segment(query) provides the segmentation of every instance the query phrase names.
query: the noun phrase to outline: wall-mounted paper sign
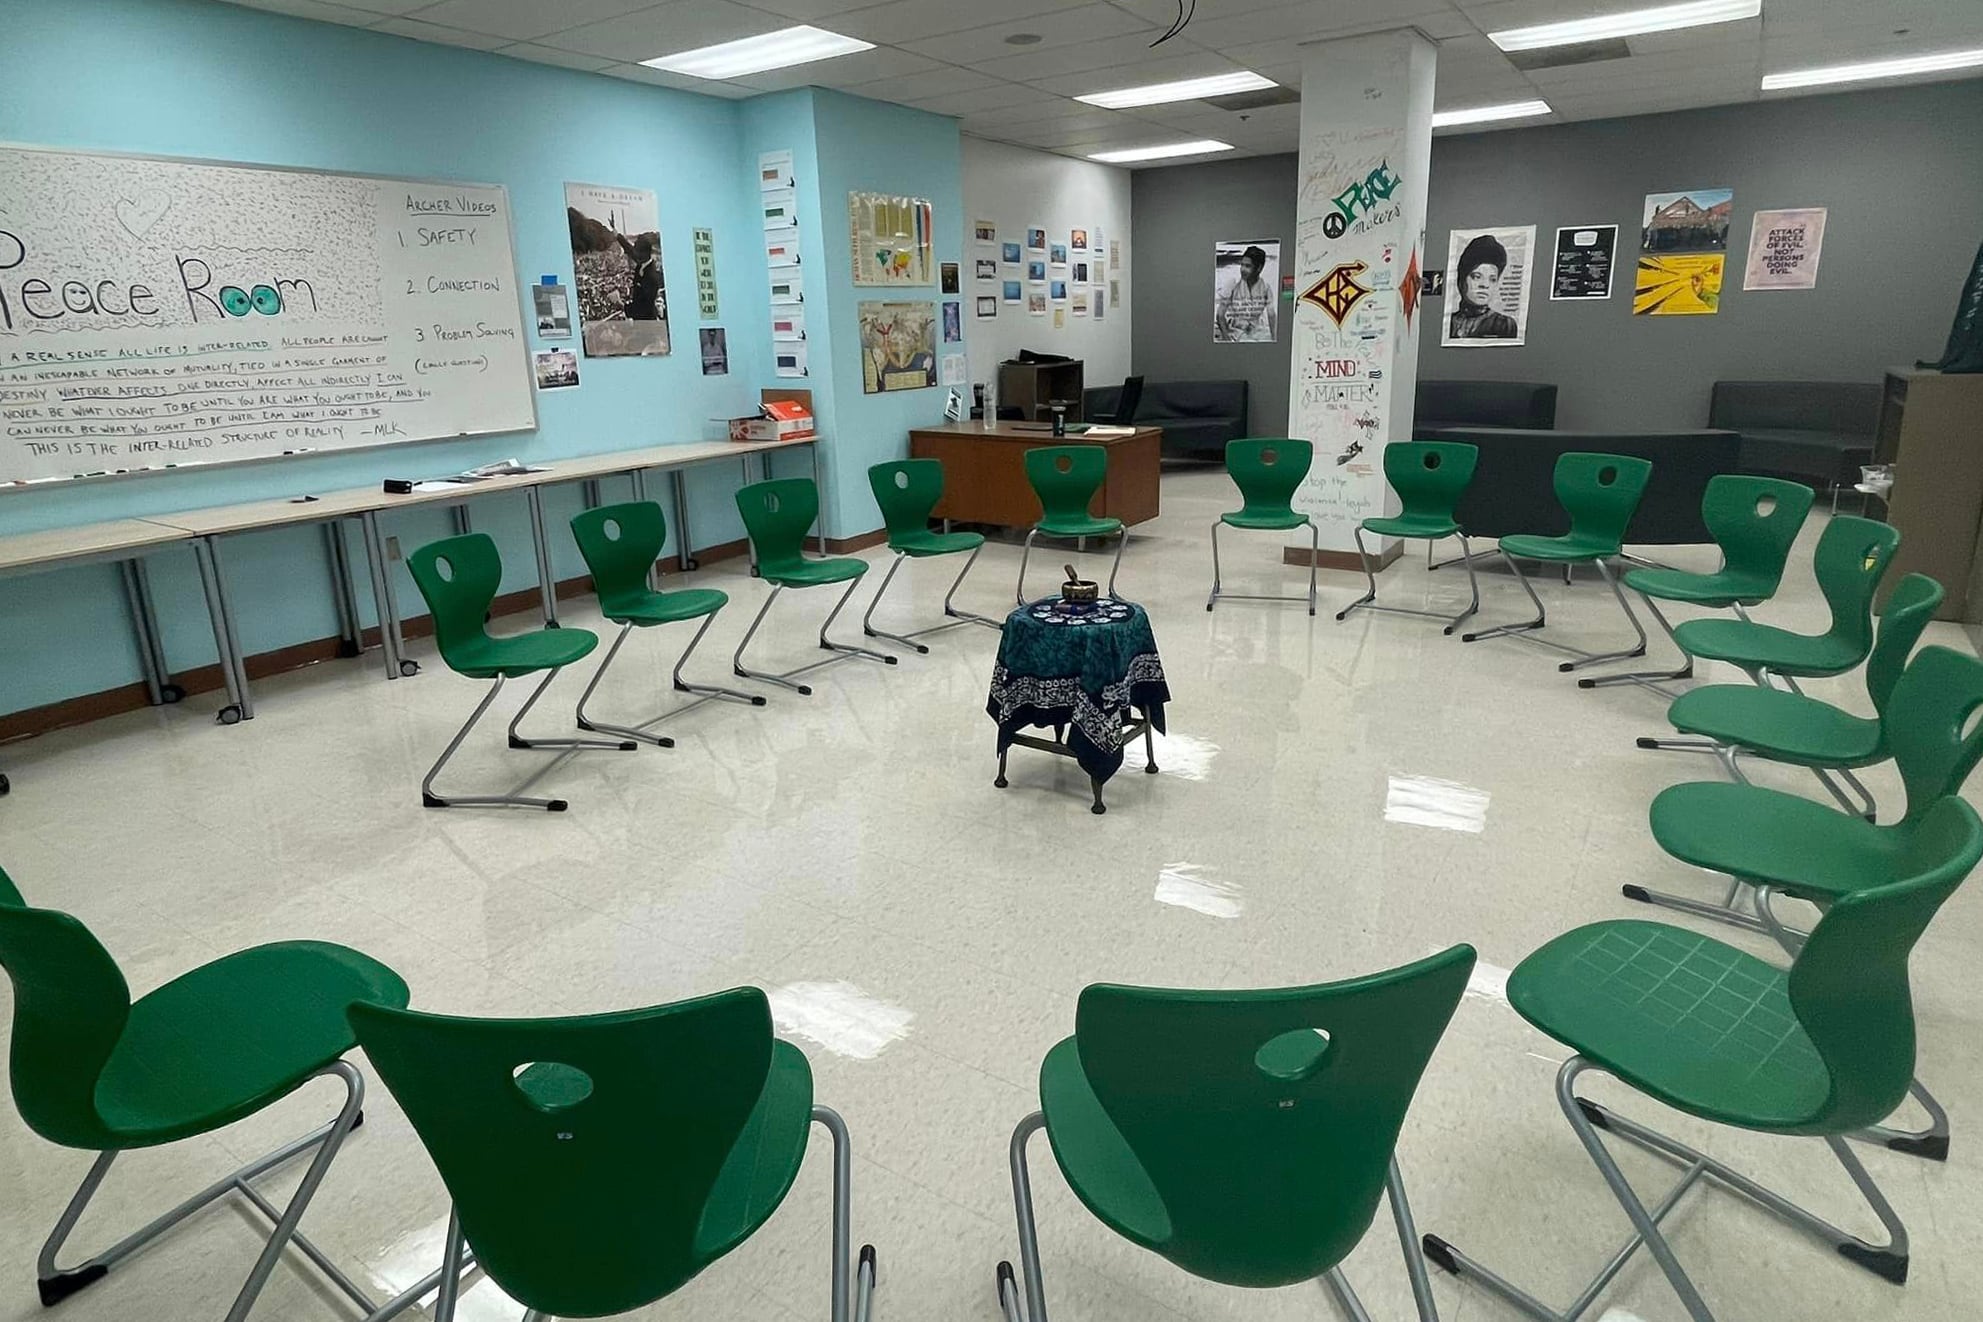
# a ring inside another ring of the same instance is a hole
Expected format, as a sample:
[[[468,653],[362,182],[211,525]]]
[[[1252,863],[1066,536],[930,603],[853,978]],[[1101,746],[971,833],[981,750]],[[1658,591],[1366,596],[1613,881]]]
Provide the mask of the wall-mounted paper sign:
[[[795,227],[784,227],[779,229],[764,231],[764,241],[767,264],[774,267],[800,264],[800,251],[799,230]]]
[[[779,343],[774,345],[774,371],[778,377],[803,377],[808,375],[808,363],[807,346],[804,341]]]
[[[798,266],[771,268],[769,275],[770,298],[774,304],[803,302],[803,277]]]
[[[761,196],[763,227],[766,231],[793,227],[798,224],[798,218],[795,189],[788,188],[767,190]]]
[[[772,314],[773,340],[778,341],[790,341],[806,339],[804,306],[798,304],[774,307]]]
[[[761,191],[794,188],[793,162],[794,154],[791,149],[762,153],[759,162],[759,180]]]
[[[700,319],[713,320],[718,317],[718,303],[713,250],[713,232],[710,228],[696,227],[692,232],[699,312]]]
[[[1558,228],[1556,235],[1555,259],[1550,296],[1553,301],[1608,299],[1611,295],[1618,226],[1614,224]]]
[[[1759,210],[1754,214],[1743,285],[1744,290],[1815,288],[1827,213],[1825,207],[1781,210]]]

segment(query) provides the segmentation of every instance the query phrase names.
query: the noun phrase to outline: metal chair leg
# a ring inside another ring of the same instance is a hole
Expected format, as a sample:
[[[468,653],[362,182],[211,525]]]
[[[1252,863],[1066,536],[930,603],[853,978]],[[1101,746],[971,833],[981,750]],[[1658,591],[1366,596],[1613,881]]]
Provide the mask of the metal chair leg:
[[[857,656],[889,665],[898,665],[898,657],[855,645],[834,642],[828,638],[828,633],[833,623],[858,588],[861,579],[857,578],[850,581],[846,590],[837,602],[822,625],[819,634],[819,647],[825,650],[847,656]]]
[[[1459,534],[1463,553],[1459,558],[1465,562],[1468,574],[1471,600],[1469,606],[1457,615],[1448,616],[1442,612],[1384,605],[1376,602],[1377,590],[1372,561],[1362,538],[1362,528],[1358,526],[1352,530],[1368,585],[1366,594],[1348,605],[1335,616],[1339,622],[1358,609],[1444,620],[1443,634],[1450,635],[1466,620],[1477,613],[1479,604],[1478,584],[1469,542],[1464,534]],[[1428,565],[1434,539],[1427,538]]]
[[[1319,558],[1319,530],[1312,520],[1303,517],[1311,533],[1310,583],[1305,595],[1227,593],[1222,588],[1218,549],[1218,523],[1213,524],[1212,539],[1214,570],[1214,585],[1206,606],[1208,613],[1219,599],[1271,602],[1295,602],[1305,604],[1311,617],[1316,614],[1318,598],[1317,562]]]
[[[833,1109],[816,1104],[811,1113],[812,1121],[827,1129],[832,1139],[834,1158],[834,1196],[832,1216],[831,1322],[849,1322],[850,1311],[854,1322],[868,1322],[876,1279],[876,1256],[873,1244],[863,1245],[856,1260],[851,1251],[851,1143],[844,1121]],[[847,1282],[851,1270],[855,1279],[851,1293]]]
[[[780,673],[752,670],[743,665],[743,653],[785,586],[776,583],[733,655],[733,671],[737,676],[781,685],[809,697],[813,691],[810,686],[797,682],[794,677],[836,662],[848,656],[859,656],[891,665],[897,664],[897,657],[850,645],[835,643],[827,639],[826,632],[859,585],[861,579],[855,578],[850,583],[822,626],[819,637],[819,646],[835,655]]]
[[[1207,613],[1212,611],[1221,592],[1221,574],[1218,550],[1218,531],[1223,520],[1217,520],[1211,527],[1211,544],[1214,574],[1214,581],[1206,605]]]
[[[576,722],[579,728],[590,731],[602,731],[667,748],[676,746],[672,738],[651,733],[654,726],[718,699],[760,706],[767,702],[763,696],[717,686],[687,684],[681,677],[682,668],[711,627],[719,611],[713,611],[701,617],[701,622],[691,641],[676,662],[672,676],[672,686],[676,691],[700,693],[704,695],[633,726],[628,726],[593,720],[586,715],[585,706],[629,633],[636,626],[630,622],[624,625],[580,698],[576,712]]]
[[[1119,530],[1117,551],[1113,561],[1108,584],[1108,595],[1111,599],[1115,599],[1116,593],[1116,582],[1123,554],[1126,549],[1128,538],[1128,527],[1125,523]]]
[[[1032,1134],[1044,1128],[1044,1113],[1034,1112],[1019,1123],[1010,1139],[1009,1158],[1020,1252],[1025,1307],[1020,1307],[1020,1283],[1015,1281],[1011,1262],[1002,1260],[997,1269],[996,1282],[1001,1306],[1010,1322],[1048,1322],[1025,1145]]]
[[[929,648],[916,639],[966,624],[978,624],[1001,628],[1000,622],[978,615],[956,610],[952,604],[952,599],[983,549],[981,544],[971,550],[962,570],[946,594],[943,610],[946,622],[901,634],[875,628],[872,622],[874,613],[897,571],[909,557],[899,552],[864,614],[862,623],[865,636],[883,638],[911,648],[920,654],[928,654]]]
[[[504,688],[506,677],[498,675],[488,692],[422,780],[422,805],[431,808],[478,807],[527,807],[559,812],[569,809],[567,800],[524,797],[523,792],[562,762],[562,758],[551,760],[506,793],[491,795],[441,795],[433,788],[437,777]],[[508,744],[513,749],[553,748],[566,750],[566,755],[584,748],[605,748],[631,752],[639,746],[632,741],[568,740],[526,740],[517,734],[517,726],[562,668],[549,670],[508,726]]]
[[[1503,636],[1514,636],[1545,627],[1546,613],[1540,600],[1529,581],[1513,558],[1506,552],[1497,547],[1497,552],[1526,592],[1536,609],[1535,619],[1526,622],[1496,626],[1492,628],[1463,634],[1462,641],[1468,643]],[[1468,562],[1471,569],[1471,557]]]
[[[1028,531],[1022,546],[1022,558],[1015,589],[1015,599],[1017,604],[1022,606],[1027,604],[1024,592],[1024,583],[1032,545],[1039,531],[1035,527]]]
[[[1681,653],[1683,664],[1677,669],[1670,671],[1631,672],[1580,678],[1577,683],[1580,688],[1591,689],[1629,683],[1643,686],[1671,699],[1679,695],[1664,686],[1668,682],[1689,679],[1694,676],[1694,658],[1680,646],[1672,626],[1651,596],[1641,591],[1640,597],[1667,637]]]
[[[635,751],[637,745],[629,740],[601,740],[574,738],[525,738],[518,733],[521,722],[561,671],[560,667],[549,670],[512,718],[507,731],[509,748],[522,750],[541,749],[604,749],[618,751]]]
[[[338,1059],[314,1077],[337,1076],[346,1086],[346,1100],[334,1121],[223,1178],[78,1267],[64,1270],[56,1262],[61,1249],[118,1156],[115,1151],[100,1154],[45,1242],[37,1261],[39,1295],[44,1306],[52,1306],[103,1278],[111,1268],[186,1219],[229,1193],[240,1193],[272,1226],[268,1240],[226,1317],[228,1322],[243,1322],[286,1248],[293,1243],[337,1288],[368,1314],[377,1306],[296,1227],[347,1136],[362,1120],[364,1079],[350,1063]],[[314,1148],[316,1155],[286,1207],[279,1211],[248,1182]]]
[[[976,623],[996,629],[1002,629],[1002,621],[985,616],[955,609],[953,605],[953,598],[973,566],[983,548],[982,542],[979,547],[973,549],[960,573],[944,599],[943,610],[945,615],[958,620]]]
[[[1620,605],[1637,636],[1637,643],[1633,648],[1602,653],[1594,653],[1543,638],[1530,636],[1528,632],[1544,626],[1544,613],[1539,599],[1514,560],[1503,550],[1502,557],[1520,580],[1537,608],[1537,618],[1533,621],[1463,635],[1462,640],[1468,642],[1499,636],[1519,637],[1524,641],[1570,655],[1572,660],[1558,663],[1559,672],[1570,672],[1587,665],[1644,656],[1648,637],[1615,578],[1601,557],[1592,561]]]

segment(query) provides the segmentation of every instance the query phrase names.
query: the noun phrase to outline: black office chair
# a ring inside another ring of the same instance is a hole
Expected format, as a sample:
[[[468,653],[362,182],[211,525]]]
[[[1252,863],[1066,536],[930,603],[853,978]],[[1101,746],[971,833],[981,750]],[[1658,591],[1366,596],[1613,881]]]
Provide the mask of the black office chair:
[[[1113,417],[1109,421],[1116,425],[1128,425],[1132,423],[1143,391],[1144,377],[1137,375],[1126,378],[1119,392],[1117,404]]]

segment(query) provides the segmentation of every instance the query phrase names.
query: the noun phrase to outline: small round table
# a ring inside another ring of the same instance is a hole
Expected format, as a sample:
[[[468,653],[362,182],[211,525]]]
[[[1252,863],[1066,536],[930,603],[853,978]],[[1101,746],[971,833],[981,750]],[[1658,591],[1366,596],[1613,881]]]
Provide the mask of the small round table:
[[[1122,765],[1124,747],[1140,734],[1146,742],[1146,773],[1157,773],[1151,731],[1164,732],[1164,707],[1170,696],[1148,616],[1137,604],[1106,597],[1094,603],[1068,603],[1050,597],[1015,608],[1005,619],[986,710],[998,726],[999,771],[993,785],[1006,788],[1006,757],[1013,744],[1075,759],[1090,778],[1094,799],[1091,812],[1104,814],[1103,786]],[[1054,728],[1053,740],[1020,733],[1027,727]]]

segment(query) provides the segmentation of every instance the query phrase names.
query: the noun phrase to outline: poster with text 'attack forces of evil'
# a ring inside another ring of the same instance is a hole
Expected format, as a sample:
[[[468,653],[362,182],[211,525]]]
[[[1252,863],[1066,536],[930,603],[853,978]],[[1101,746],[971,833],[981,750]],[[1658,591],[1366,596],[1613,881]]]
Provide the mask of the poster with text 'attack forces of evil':
[[[1717,313],[1724,280],[1728,235],[1732,210],[1732,189],[1708,188],[1682,192],[1651,194],[1646,196],[1633,307],[1634,316],[1711,315]]]

